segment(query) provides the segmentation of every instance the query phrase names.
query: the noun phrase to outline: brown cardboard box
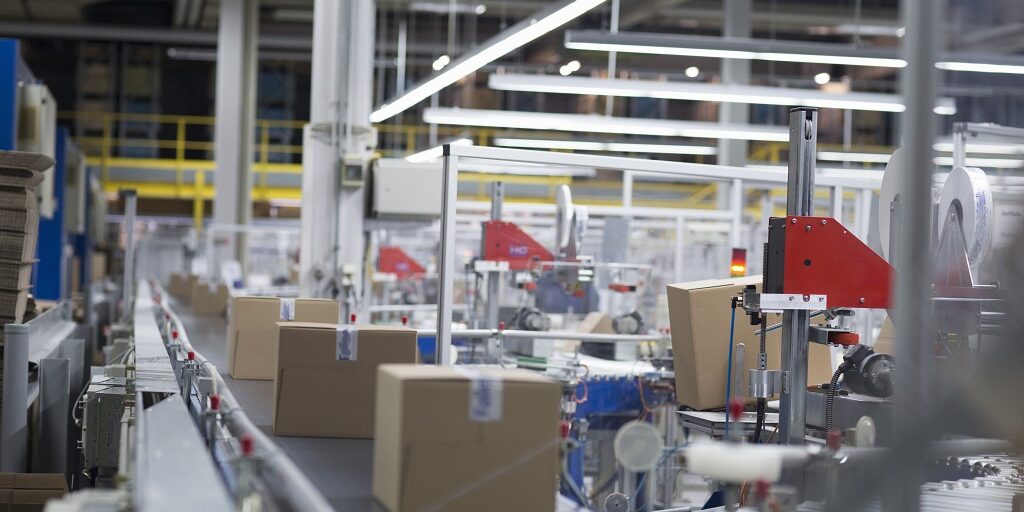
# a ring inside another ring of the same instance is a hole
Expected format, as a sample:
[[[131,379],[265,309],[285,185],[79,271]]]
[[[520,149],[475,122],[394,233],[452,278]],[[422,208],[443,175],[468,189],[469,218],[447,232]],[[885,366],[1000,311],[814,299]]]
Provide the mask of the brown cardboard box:
[[[895,348],[894,344],[895,340],[895,328],[891,318],[887,316],[883,322],[878,336],[874,342],[873,349],[877,352],[895,355]]]
[[[760,289],[761,275],[740,278],[710,280],[668,285],[668,300],[676,380],[676,394],[678,403],[700,410],[725,407],[725,393],[728,363],[731,299],[748,284],[754,284]],[[744,368],[734,367],[734,371],[742,371],[746,382],[747,369],[757,367],[758,336],[753,335],[758,326],[752,326],[741,308],[736,309],[734,345],[742,343],[746,346]],[[812,343],[809,348],[808,385],[829,381],[832,373],[829,347]],[[781,329],[767,335],[768,369],[778,369],[780,365],[780,348]],[[780,322],[781,315],[769,315],[769,325]]]
[[[198,279],[194,274],[183,275],[178,273],[172,273],[169,278],[168,289],[169,293],[182,303],[187,305],[190,302],[192,289],[194,284]]]
[[[47,500],[61,497],[68,492],[64,475],[51,473],[0,473],[0,511],[37,512],[44,510]]]
[[[274,434],[281,435],[316,437],[371,438],[374,434],[374,407],[377,366],[391,363],[418,363],[416,330],[398,326],[344,325],[298,322],[279,322],[279,344],[274,392]],[[349,352],[341,343],[348,343]]]
[[[422,510],[469,511],[486,510],[513,510],[547,512],[555,510],[556,475],[559,471],[559,433],[561,386],[540,374],[527,371],[491,368],[384,365],[378,370],[373,473],[373,495],[390,512]]]
[[[191,293],[191,306],[193,314],[198,315],[221,315],[226,311],[230,294],[229,288],[224,283],[213,283],[200,280],[193,282]]]
[[[232,297],[227,344],[228,348],[229,374],[236,379],[274,380],[276,374],[278,346],[278,331],[277,322],[282,320],[282,299],[274,297]],[[336,301],[324,299],[293,299],[293,320],[301,322],[311,322],[337,324],[340,314],[340,304]]]
[[[615,334],[612,320],[610,316],[604,313],[596,312],[591,312],[584,318],[577,328],[577,332],[595,334]]]
[[[89,257],[90,258],[91,272],[90,276],[91,282],[98,282],[107,276],[107,260],[106,253],[97,251],[92,251]],[[172,273],[172,280],[174,275]]]

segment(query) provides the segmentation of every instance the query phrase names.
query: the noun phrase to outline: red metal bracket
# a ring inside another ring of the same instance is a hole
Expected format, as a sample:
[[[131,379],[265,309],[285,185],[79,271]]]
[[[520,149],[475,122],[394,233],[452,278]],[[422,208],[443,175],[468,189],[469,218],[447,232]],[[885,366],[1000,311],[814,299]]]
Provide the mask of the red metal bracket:
[[[381,246],[379,250],[378,265],[378,271],[382,273],[396,274],[400,278],[406,278],[416,274],[426,274],[425,268],[417,262],[402,249],[395,246]]]
[[[542,261],[552,261],[556,258],[545,248],[515,224],[502,221],[486,221],[484,225],[484,259],[492,261],[508,261],[510,270],[527,270],[535,259]]]
[[[788,216],[785,225],[785,246],[783,288],[785,293],[810,295],[815,294],[826,294],[828,307],[888,308],[891,304],[891,286],[894,270],[888,263],[835,219],[827,217]]]

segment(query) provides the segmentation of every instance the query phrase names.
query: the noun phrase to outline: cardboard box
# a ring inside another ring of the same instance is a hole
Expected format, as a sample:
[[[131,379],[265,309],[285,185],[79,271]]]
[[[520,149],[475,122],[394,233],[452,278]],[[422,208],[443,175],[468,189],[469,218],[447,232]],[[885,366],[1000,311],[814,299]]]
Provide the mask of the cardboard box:
[[[192,284],[191,295],[191,306],[193,314],[198,315],[222,315],[226,311],[230,295],[230,290],[224,283],[214,283],[198,280]]]
[[[561,385],[539,374],[527,371],[491,368],[384,365],[378,370],[373,471],[373,495],[386,509],[395,512],[422,510],[467,511],[494,510],[549,512],[555,510],[556,477],[560,470],[558,421],[560,417]]]
[[[376,371],[381,364],[418,363],[416,330],[398,326],[351,325],[297,322],[279,322],[279,343],[274,392],[274,415],[273,430],[276,435],[314,437],[371,438],[374,434]]]
[[[278,348],[278,330],[277,323],[288,316],[287,312],[282,310],[282,299],[274,297],[232,297],[231,304],[227,344],[228,348],[229,374],[236,379],[273,380],[276,372]],[[336,301],[324,299],[294,299],[284,301],[285,307],[293,306],[291,316],[294,321],[337,324],[340,314],[340,304]]]
[[[37,512],[44,510],[47,500],[59,498],[67,493],[67,485],[63,474],[49,473],[0,473],[0,511]]]
[[[604,313],[596,312],[591,312],[584,318],[577,328],[577,332],[583,333],[600,334],[614,334],[613,322],[610,316]]]
[[[879,334],[872,347],[877,352],[895,355],[895,348],[894,344],[895,340],[895,327],[890,317],[887,316],[881,326]]]
[[[191,300],[191,294],[194,284],[198,280],[197,276],[191,274],[185,275],[178,273],[171,273],[168,284],[168,292],[175,298],[182,303],[188,305]]]
[[[730,302],[747,284],[754,284],[760,289],[761,275],[740,278],[708,280],[668,285],[667,290],[676,380],[677,403],[699,410],[724,408],[728,361],[731,306]],[[748,369],[756,368],[759,339],[754,333],[758,326],[752,326],[741,308],[736,309],[734,345],[745,344],[746,354],[743,368],[736,366],[733,371],[742,371],[745,384]],[[808,385],[828,381],[832,374],[829,346],[809,344]],[[779,369],[781,354],[781,329],[768,334],[766,348],[769,369]],[[771,314],[768,320],[769,325],[781,322],[781,315]]]
[[[89,258],[90,258],[90,264],[91,272],[90,276],[91,282],[98,282],[107,276],[107,256],[105,252],[91,251]]]

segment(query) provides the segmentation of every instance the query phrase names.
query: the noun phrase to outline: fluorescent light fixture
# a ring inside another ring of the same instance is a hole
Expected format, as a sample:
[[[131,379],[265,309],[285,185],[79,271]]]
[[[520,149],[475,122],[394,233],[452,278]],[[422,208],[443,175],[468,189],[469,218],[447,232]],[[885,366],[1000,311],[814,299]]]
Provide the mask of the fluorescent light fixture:
[[[378,123],[393,117],[455,82],[510,52],[567,23],[606,1],[604,0],[566,0],[520,22],[490,39],[471,52],[463,55],[442,71],[436,72],[424,81],[412,87],[402,95],[381,106],[370,114],[370,122]]]
[[[625,32],[613,33],[591,30],[578,31],[566,31],[565,46],[569,49],[700,57],[849,65],[901,68],[906,66],[906,61],[897,57],[894,51],[882,49],[862,48],[839,44],[740,38],[730,38],[686,35]]]
[[[902,68],[907,65],[896,48],[861,48],[846,44],[791,41],[745,38],[732,38],[670,34],[624,32],[612,33],[594,30],[567,31],[565,35],[565,46],[570,49],[631,53],[734,59],[757,60]],[[936,68],[944,70],[986,73],[1024,74],[1024,59],[1014,56],[985,55],[956,52],[942,55],[936,64]]]
[[[700,71],[698,67],[694,66],[691,66],[686,68],[684,72],[686,77],[691,78],[695,78],[699,75]]]
[[[817,160],[828,161],[853,162],[882,163],[887,163],[891,157],[891,154],[883,153],[853,152],[825,151],[819,151],[817,154]]]
[[[443,54],[433,61],[432,67],[435,71],[439,71],[450,63],[450,58],[447,54]]]
[[[968,166],[974,167],[1007,168],[1011,169],[1024,167],[1024,160],[991,158],[966,158],[964,163]],[[935,157],[933,162],[937,165],[948,166],[953,166],[953,157]]]
[[[943,70],[954,71],[960,71],[986,73],[1019,74],[1024,74],[1024,63],[1020,64],[1002,64],[978,62],[968,62],[940,61],[935,64],[936,68]]]
[[[578,60],[573,60],[560,67],[559,72],[562,76],[567,76],[580,69],[581,65]]]
[[[831,78],[830,74],[826,72],[815,74],[814,78],[814,82],[819,85],[824,85],[830,82]]]
[[[486,12],[486,5],[482,4],[462,3],[451,3],[446,1],[444,2],[411,2],[408,8],[410,12],[418,12],[443,15],[447,15],[453,11],[457,14],[469,14],[471,13],[480,15]]]
[[[906,110],[899,95],[855,92],[845,93],[832,93],[815,89],[799,89],[713,83],[681,82],[668,82],[649,80],[633,80],[580,77],[563,77],[548,75],[507,74],[492,74],[489,78],[489,85],[492,89],[517,91],[608,96],[643,97],[665,99],[815,107],[871,111],[900,112]],[[938,114],[950,115],[956,112],[953,100],[949,98],[938,98],[935,110]]]
[[[494,146],[533,149],[553,149],[583,151],[601,151],[629,153],[672,154],[687,155],[717,155],[717,147],[696,145],[610,142],[568,140],[531,139],[496,137],[493,142]]]
[[[746,140],[789,141],[788,127],[783,126],[724,124],[713,122],[681,121],[654,119],[614,117],[592,114],[566,114],[454,108],[426,108],[423,117],[425,123],[436,124],[577,132],[609,133],[639,135]]]
[[[435,160],[443,155],[443,145],[439,145],[405,157],[405,161],[416,163],[429,162]],[[474,144],[469,138],[461,138],[447,143],[451,145],[459,145],[470,146]]]
[[[1024,154],[1024,144],[1008,144],[986,143],[979,143],[971,142],[966,145],[967,152],[987,154],[1004,154],[1009,155]],[[933,147],[936,151],[949,152],[953,152],[953,142],[936,142]]]

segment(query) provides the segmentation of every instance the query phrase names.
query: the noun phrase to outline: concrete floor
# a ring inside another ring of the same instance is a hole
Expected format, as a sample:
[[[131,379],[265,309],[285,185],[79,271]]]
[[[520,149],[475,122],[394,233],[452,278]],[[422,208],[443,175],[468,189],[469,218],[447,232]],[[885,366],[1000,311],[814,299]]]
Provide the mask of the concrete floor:
[[[226,342],[227,320],[220,316],[193,316],[188,307],[175,303],[173,307],[183,324],[190,341],[196,350],[217,365],[231,391],[252,421],[257,425],[284,450],[337,511],[354,511],[375,509],[371,488],[373,447],[372,440],[335,439],[274,436],[272,429],[272,381],[234,380],[226,375],[227,363],[227,347]]]

